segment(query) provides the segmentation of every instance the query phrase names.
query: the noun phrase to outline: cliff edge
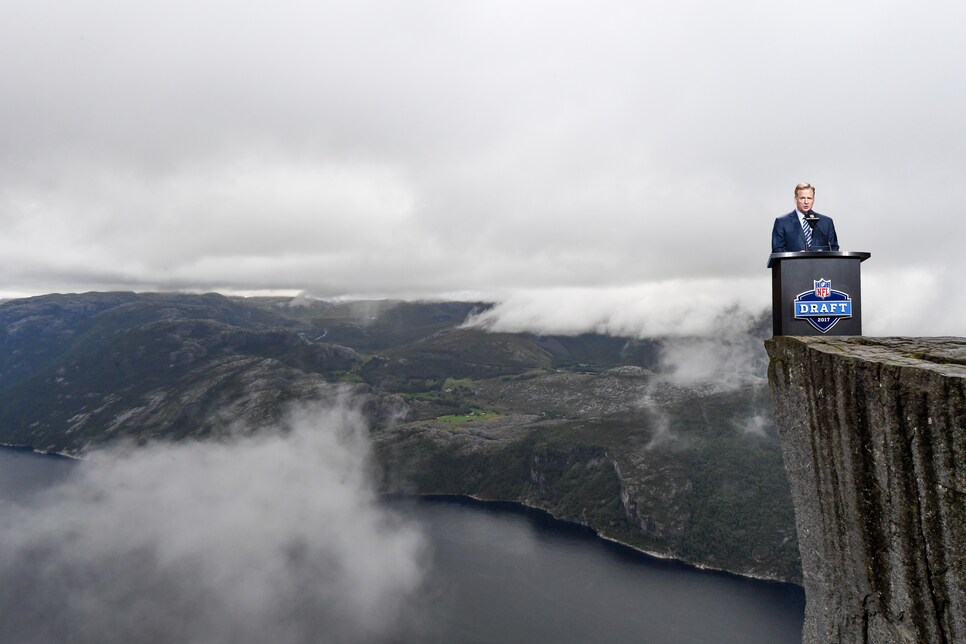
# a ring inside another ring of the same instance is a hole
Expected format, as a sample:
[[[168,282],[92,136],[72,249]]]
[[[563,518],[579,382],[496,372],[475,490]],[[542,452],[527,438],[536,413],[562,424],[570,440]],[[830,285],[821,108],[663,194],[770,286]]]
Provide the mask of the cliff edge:
[[[803,642],[966,642],[966,440],[964,436],[966,377],[966,338],[776,337],[765,342],[770,357],[769,378],[795,508],[807,603]]]

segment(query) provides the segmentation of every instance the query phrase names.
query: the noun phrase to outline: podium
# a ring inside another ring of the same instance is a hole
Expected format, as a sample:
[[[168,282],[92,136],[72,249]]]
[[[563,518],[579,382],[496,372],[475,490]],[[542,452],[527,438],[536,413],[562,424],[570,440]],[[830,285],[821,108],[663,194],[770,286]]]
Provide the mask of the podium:
[[[768,266],[772,271],[773,313],[773,335],[805,336],[810,335],[861,335],[861,291],[860,264],[872,255],[866,252],[818,251],[814,252],[790,252],[774,253],[769,256]]]

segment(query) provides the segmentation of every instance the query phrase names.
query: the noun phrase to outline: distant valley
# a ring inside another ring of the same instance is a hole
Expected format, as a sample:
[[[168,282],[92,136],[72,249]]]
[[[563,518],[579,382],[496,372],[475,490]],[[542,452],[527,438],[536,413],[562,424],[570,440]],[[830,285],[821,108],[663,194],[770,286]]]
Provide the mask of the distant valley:
[[[203,439],[272,425],[292,402],[350,398],[363,409],[370,423],[374,457],[383,491],[417,494],[455,494],[523,503],[593,527],[602,535],[646,551],[700,565],[768,578],[801,582],[793,510],[764,375],[766,320],[755,321],[741,345],[761,354],[761,375],[723,384],[711,379],[683,380],[668,373],[668,339],[492,333],[463,323],[490,305],[464,302],[420,303],[393,301],[337,303],[285,298],[231,298],[218,295],[91,293],[37,297],[0,303],[0,442],[75,455],[120,440],[136,441]]]

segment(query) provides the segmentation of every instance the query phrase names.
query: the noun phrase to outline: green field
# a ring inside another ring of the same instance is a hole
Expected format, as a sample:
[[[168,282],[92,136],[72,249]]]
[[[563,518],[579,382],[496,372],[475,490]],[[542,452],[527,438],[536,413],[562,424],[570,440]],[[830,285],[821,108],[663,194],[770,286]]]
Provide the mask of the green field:
[[[456,425],[464,424],[475,421],[488,420],[499,417],[499,413],[476,408],[472,408],[466,414],[438,416],[437,420]]]

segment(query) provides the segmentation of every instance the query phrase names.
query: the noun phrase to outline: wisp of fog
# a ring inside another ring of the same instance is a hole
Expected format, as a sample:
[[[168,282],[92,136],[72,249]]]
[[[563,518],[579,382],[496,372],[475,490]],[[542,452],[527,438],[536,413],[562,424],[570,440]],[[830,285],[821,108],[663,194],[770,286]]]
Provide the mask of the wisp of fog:
[[[387,636],[409,612],[407,607],[423,581],[426,541],[416,525],[381,506],[371,475],[366,422],[349,402],[328,406],[305,406],[291,410],[280,425],[220,440],[119,447],[95,452],[66,479],[27,507],[7,506],[0,517],[0,606],[4,619],[0,640],[23,643],[79,642],[274,643],[375,641]]]

